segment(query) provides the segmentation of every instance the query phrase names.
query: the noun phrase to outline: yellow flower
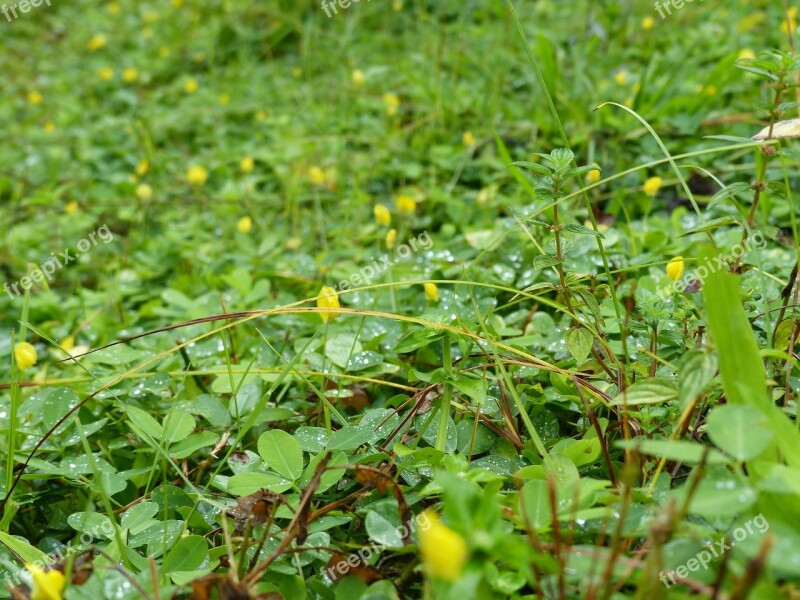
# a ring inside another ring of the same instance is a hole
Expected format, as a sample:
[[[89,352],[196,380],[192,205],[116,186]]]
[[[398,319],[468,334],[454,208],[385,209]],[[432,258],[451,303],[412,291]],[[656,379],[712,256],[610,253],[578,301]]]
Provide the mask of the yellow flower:
[[[114,76],[114,70],[109,67],[103,67],[98,70],[97,73],[100,78],[106,81],[112,80]]]
[[[161,58],[165,59],[170,56],[170,51],[169,47],[165,46],[163,46],[159,48],[159,55]]]
[[[25,568],[29,571],[32,577],[33,589],[30,596],[31,600],[62,600],[62,592],[65,586],[65,579],[64,575],[61,571],[55,570],[45,571],[34,565],[30,564],[26,564]]]
[[[663,181],[661,177],[651,177],[646,180],[643,186],[643,190],[645,194],[652,197],[656,195],[662,186]]]
[[[426,300],[433,302],[439,302],[438,288],[435,283],[429,282],[425,282],[423,288],[424,286],[424,293]]]
[[[589,184],[593,184],[598,182],[601,178],[601,173],[599,169],[595,169],[586,173],[586,182]]]
[[[642,20],[641,25],[643,30],[647,31],[651,30],[654,26],[655,25],[655,21],[653,17],[649,16],[647,16]]]
[[[74,214],[79,210],[79,206],[78,202],[73,200],[73,201],[68,202],[65,206],[65,213],[69,215],[73,215]]]
[[[139,76],[138,70],[134,68],[126,68],[122,73],[122,80],[127,83],[132,83],[138,80]]]
[[[668,277],[674,281],[678,281],[682,277],[684,270],[684,260],[682,256],[677,256],[672,259],[667,263],[666,268],[666,273]]]
[[[75,341],[74,336],[68,336],[63,338],[59,344],[61,348],[69,352],[71,350],[75,347]]]
[[[143,15],[143,20],[146,22],[153,22],[157,20],[158,14],[154,11],[146,11]]]
[[[745,48],[740,51],[738,55],[738,59],[741,60],[749,59],[752,60],[756,58],[755,53],[750,48]]]
[[[219,98],[219,104],[223,106],[227,106],[230,102],[230,95],[226,93],[223,93]]]
[[[397,233],[396,229],[390,229],[387,233],[385,239],[385,244],[388,249],[391,249],[396,245]]]
[[[107,43],[107,39],[105,35],[101,34],[96,34],[91,37],[87,43],[87,48],[91,51],[96,51],[105,47]]]
[[[366,80],[366,77],[363,71],[359,69],[355,69],[351,75],[352,81],[356,86],[360,86],[364,84]]]
[[[255,116],[256,120],[259,121],[263,121],[265,120],[267,116],[265,111],[258,111]]]
[[[149,160],[145,159],[142,159],[135,168],[135,171],[138,176],[144,176],[149,170]]]
[[[466,131],[462,136],[462,141],[463,145],[467,148],[471,148],[476,145],[476,141],[474,135],[471,131]]]
[[[237,227],[238,231],[243,234],[247,234],[251,231],[252,227],[252,218],[249,216],[245,216],[238,220]]]
[[[313,166],[309,168],[308,173],[309,180],[315,185],[321,186],[325,184],[326,180],[325,172],[318,166]]]
[[[112,14],[116,14],[118,13],[120,9],[119,4],[115,2],[112,2],[107,5],[107,10]]]
[[[403,1],[401,0],[395,0],[392,5],[394,12],[398,12],[402,11],[403,7]]]
[[[183,0],[172,0],[172,4],[175,8],[179,8],[183,6]]]
[[[27,369],[33,366],[37,363],[38,356],[35,347],[31,344],[27,342],[20,342],[14,345],[14,356],[17,367],[21,370]]]
[[[35,105],[39,105],[43,103],[44,99],[42,95],[39,91],[34,90],[27,93],[27,101],[31,104]]]
[[[337,317],[341,313],[329,309],[336,309],[341,307],[340,306],[337,293],[332,287],[324,286],[318,294],[317,304],[317,308],[328,309],[326,312],[321,312],[320,316],[325,323],[330,319]]]
[[[428,510],[424,513],[427,518],[428,528],[419,528],[419,546],[423,565],[427,574],[431,577],[453,582],[460,578],[469,555],[469,551],[465,539],[457,532],[444,525],[437,514],[433,510]]]
[[[138,199],[145,201],[151,199],[153,191],[150,185],[143,183],[138,185],[136,189],[136,195]]]
[[[254,159],[248,156],[242,159],[240,163],[240,167],[241,171],[245,173],[251,173],[254,169]]]
[[[188,182],[192,185],[201,186],[205,184],[208,178],[208,172],[204,167],[195,165],[190,167],[187,172],[187,178]]]
[[[395,198],[396,207],[399,211],[405,213],[412,214],[415,212],[417,203],[415,199],[409,196],[405,195],[400,195]]]
[[[713,96],[717,94],[717,90],[716,86],[712,85],[707,85],[703,90],[703,94],[707,96]]]
[[[195,93],[198,89],[198,83],[195,79],[191,78],[186,81],[184,85],[184,89],[187,93],[191,94]]]
[[[390,212],[388,208],[381,204],[376,204],[373,209],[375,219],[378,225],[385,226],[391,226],[392,217]]]
[[[624,85],[627,81],[628,75],[627,71],[623,70],[619,70],[616,74],[614,78],[616,83],[621,86],[622,85]]]
[[[51,122],[48,121],[48,122],[44,124],[43,128],[44,132],[49,134],[54,132],[56,128],[55,124]]]
[[[398,111],[400,103],[399,97],[393,93],[386,93],[383,97],[384,102],[386,109],[386,113],[391,116],[396,115]]]

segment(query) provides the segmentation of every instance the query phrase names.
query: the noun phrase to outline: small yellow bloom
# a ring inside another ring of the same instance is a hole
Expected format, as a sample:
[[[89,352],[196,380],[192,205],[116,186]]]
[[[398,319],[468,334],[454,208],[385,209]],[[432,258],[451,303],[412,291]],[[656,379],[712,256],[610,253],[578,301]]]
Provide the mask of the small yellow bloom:
[[[184,89],[186,93],[191,94],[195,93],[198,89],[198,83],[195,79],[191,78],[184,83]]]
[[[325,184],[326,180],[326,175],[322,168],[318,166],[313,166],[309,168],[308,173],[309,180],[315,185],[321,186]]]
[[[42,95],[39,91],[33,90],[27,94],[27,101],[31,104],[36,105],[40,105],[43,103],[44,99]]]
[[[390,229],[387,233],[385,239],[385,244],[388,249],[391,249],[396,245],[397,233],[396,229]]]
[[[242,159],[240,163],[240,170],[245,173],[251,173],[254,169],[254,159],[248,156]]]
[[[672,259],[667,263],[666,268],[666,273],[668,277],[674,281],[678,281],[682,277],[684,270],[684,260],[682,256],[677,256]]]
[[[144,183],[137,185],[136,191],[136,195],[138,199],[146,201],[152,198],[153,191],[150,185]]]
[[[294,67],[291,72],[293,77],[297,79],[299,79],[302,75],[302,69],[298,67]]]
[[[243,234],[247,234],[251,231],[252,227],[252,218],[249,216],[245,216],[238,220],[237,227],[238,231]]]
[[[476,140],[473,133],[470,131],[466,131],[462,136],[462,141],[463,145],[467,148],[473,148],[476,144]]]
[[[136,165],[135,170],[136,174],[141,177],[148,173],[150,165],[148,159],[143,159]]]
[[[614,78],[616,83],[621,86],[626,84],[628,78],[628,74],[626,70],[621,70],[616,73]]]
[[[631,89],[633,93],[634,94],[638,94],[641,90],[641,84],[638,82],[634,83],[634,84]]]
[[[601,173],[599,169],[597,169],[587,172],[585,177],[588,184],[593,184],[598,182],[601,178]]]
[[[357,69],[352,72],[351,76],[353,84],[357,86],[361,86],[366,82],[366,77],[363,71],[359,69]]]
[[[73,201],[68,202],[65,206],[65,214],[72,215],[79,211],[79,206],[78,202],[73,200]]]
[[[62,593],[66,584],[64,575],[61,571],[55,570],[45,571],[34,565],[28,563],[25,567],[30,573],[32,578],[33,588],[30,596],[31,600],[62,600]]]
[[[38,355],[34,346],[27,342],[20,342],[14,345],[14,356],[17,367],[21,370],[27,369],[33,366],[37,363]]]
[[[430,282],[426,282],[423,287],[426,300],[433,302],[439,302],[438,288],[435,283]]]
[[[87,48],[91,51],[96,51],[101,49],[106,46],[107,42],[106,36],[102,34],[96,34],[91,37],[87,43]]]
[[[373,209],[375,219],[377,224],[383,226],[390,226],[392,219],[391,213],[387,207],[381,204],[376,204]]]
[[[404,213],[413,214],[416,210],[417,203],[415,199],[409,196],[405,195],[400,195],[395,198],[396,206],[399,211]]]
[[[178,8],[182,7],[183,5],[183,0],[172,0],[172,3],[173,7]]]
[[[163,46],[159,48],[159,56],[163,59],[165,59],[169,57],[170,53],[170,49],[166,46]]]
[[[98,70],[97,73],[100,78],[106,81],[112,80],[114,76],[114,70],[109,67],[103,67]]]
[[[56,128],[55,124],[49,121],[44,124],[43,128],[44,132],[49,134],[54,132]]]
[[[341,307],[338,298],[337,292],[332,287],[324,286],[318,294],[317,305],[318,308],[327,309],[336,309]],[[325,323],[330,319],[337,317],[340,313],[332,310],[328,310],[325,312],[321,312],[320,316]]]
[[[645,194],[652,197],[656,195],[662,186],[663,182],[662,178],[655,176],[656,177],[651,177],[646,180],[643,186],[643,190]]]
[[[738,55],[738,60],[744,60],[748,59],[753,61],[756,57],[755,53],[750,48],[745,48],[740,51]]]
[[[147,11],[143,13],[143,20],[146,22],[153,22],[157,20],[158,14],[154,11],[150,10],[152,11]]]
[[[258,111],[255,116],[256,120],[259,121],[263,121],[265,120],[267,116],[265,111]]]
[[[71,350],[75,347],[75,341],[74,336],[67,336],[61,340],[59,344],[61,348],[69,352]]]
[[[286,240],[285,247],[290,250],[295,250],[301,247],[303,243],[303,239],[299,237],[293,236]]]
[[[219,98],[219,102],[221,106],[226,106],[231,103],[230,102],[231,99],[229,94],[225,93],[223,93]]]
[[[403,1],[401,0],[394,0],[392,7],[395,12],[399,12],[402,11],[403,7]]]
[[[119,4],[115,2],[112,2],[107,5],[107,9],[109,13],[114,14],[115,14],[119,13],[120,9]]]
[[[623,103],[626,107],[631,108],[633,107],[634,99],[632,96],[628,96],[623,102]]]
[[[470,554],[465,539],[457,532],[444,525],[437,514],[433,510],[428,510],[424,513],[427,518],[428,528],[419,528],[419,546],[423,565],[427,574],[431,577],[453,582],[457,581],[461,576]]]
[[[122,73],[122,80],[127,83],[132,83],[137,81],[139,77],[139,73],[137,69],[133,68],[126,68]]]
[[[712,85],[707,85],[703,90],[703,94],[707,96],[713,96],[717,94],[717,90],[716,86]]]
[[[384,103],[386,108],[386,112],[389,116],[393,116],[397,114],[400,104],[400,99],[396,94],[392,93],[386,93],[383,97]]]
[[[642,20],[641,25],[643,30],[647,31],[651,30],[654,26],[655,25],[655,21],[653,17],[649,16],[647,16]]]
[[[196,165],[190,167],[187,172],[187,178],[188,182],[192,185],[201,186],[205,184],[208,178],[208,173],[206,169],[201,166]]]

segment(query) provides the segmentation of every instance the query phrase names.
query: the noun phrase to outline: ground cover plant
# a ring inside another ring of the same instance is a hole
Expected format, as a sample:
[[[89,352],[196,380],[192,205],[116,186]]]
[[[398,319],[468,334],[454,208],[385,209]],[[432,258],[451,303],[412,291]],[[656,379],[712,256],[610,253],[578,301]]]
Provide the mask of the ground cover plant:
[[[1,7],[0,256],[0,597],[19,599],[447,599],[800,598],[800,424],[797,420],[798,262],[795,188],[800,157],[800,61],[796,56],[798,8],[792,0],[669,2],[510,0],[240,1],[22,1]]]

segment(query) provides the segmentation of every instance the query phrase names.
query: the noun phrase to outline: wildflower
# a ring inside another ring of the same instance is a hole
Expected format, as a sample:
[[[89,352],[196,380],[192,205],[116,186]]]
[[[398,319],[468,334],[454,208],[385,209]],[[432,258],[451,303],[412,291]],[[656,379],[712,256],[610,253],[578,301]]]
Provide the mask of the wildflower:
[[[114,76],[114,70],[109,67],[103,67],[98,70],[97,73],[100,78],[106,81],[112,80]]]
[[[403,7],[403,1],[401,0],[395,0],[393,3],[392,7],[395,12],[399,12],[402,11]]]
[[[186,93],[191,94],[195,93],[198,89],[198,83],[195,79],[191,78],[184,83],[184,89]]]
[[[65,206],[65,213],[69,215],[73,215],[74,214],[79,210],[79,206],[78,202],[73,200],[73,201],[68,202]]]
[[[27,342],[20,342],[14,345],[14,356],[17,367],[21,370],[27,369],[33,366],[37,363],[38,355],[34,346]]]
[[[71,357],[80,356],[87,353],[91,348],[87,345],[76,345],[75,340],[73,336],[66,336],[58,345]]]
[[[631,89],[634,95],[638,94],[641,90],[641,84],[638,82],[636,82],[632,87]]]
[[[136,174],[141,177],[145,175],[149,170],[150,165],[148,159],[143,159],[136,165],[135,170]]]
[[[148,184],[142,183],[137,186],[136,191],[136,195],[138,199],[146,201],[151,199],[153,193],[152,188]]]
[[[165,59],[169,57],[170,53],[170,49],[166,46],[163,46],[159,48],[159,56],[163,59]]]
[[[655,25],[655,21],[653,17],[649,16],[647,16],[642,20],[641,25],[642,29],[646,31],[647,31],[651,30],[654,26]]]
[[[643,186],[643,190],[645,194],[652,197],[656,195],[662,186],[663,181],[661,177],[651,177],[646,180]]]
[[[619,70],[616,74],[614,78],[616,83],[621,86],[626,84],[628,76],[628,72],[624,70]]]
[[[393,116],[397,114],[399,108],[400,102],[399,98],[396,94],[392,93],[386,93],[383,97],[384,103],[386,108],[386,112],[389,116]]]
[[[601,177],[601,173],[599,169],[595,169],[586,173],[586,182],[590,184],[597,183]]]
[[[666,268],[666,273],[668,277],[674,281],[678,281],[682,277],[684,270],[684,260],[682,256],[677,256],[672,259],[667,263]]]
[[[399,211],[405,213],[412,214],[415,212],[417,203],[415,199],[409,196],[405,195],[400,195],[395,198],[396,207]]]
[[[44,132],[49,134],[54,132],[56,128],[55,124],[49,121],[44,124],[43,128]]]
[[[119,4],[115,2],[112,2],[107,5],[107,9],[109,13],[113,14],[117,14],[120,10]]]
[[[219,104],[222,106],[227,106],[230,102],[230,95],[226,93],[223,93],[219,98]]]
[[[317,304],[317,308],[328,309],[324,312],[320,312],[320,316],[325,323],[330,319],[336,317],[341,313],[329,309],[338,309],[342,305],[340,305],[337,292],[332,287],[325,286],[320,291],[318,295]]]
[[[256,120],[259,121],[263,121],[265,120],[267,116],[265,112],[266,111],[258,111],[255,116]]]
[[[26,564],[26,569],[31,573],[33,588],[30,596],[31,600],[62,600],[62,592],[65,586],[65,579],[64,575],[61,571],[55,570],[45,571],[34,565],[30,564]]]
[[[39,91],[33,90],[27,94],[27,101],[31,104],[35,105],[39,105],[43,103],[44,99],[42,95]]]
[[[182,7],[183,5],[183,0],[172,0],[172,3],[173,7],[178,8]]]
[[[208,172],[204,167],[195,165],[190,167],[187,172],[187,178],[188,182],[192,185],[201,186],[205,184],[208,178]]]
[[[243,216],[237,223],[237,230],[243,234],[247,234],[251,231],[252,227],[252,218],[249,216]]]
[[[465,131],[462,137],[462,141],[463,145],[467,148],[471,148],[476,145],[476,141],[474,135],[471,131]]]
[[[361,86],[366,82],[366,77],[363,71],[359,69],[355,69],[351,74],[352,82],[357,86]]]
[[[746,48],[740,51],[738,55],[738,60],[755,60],[756,56],[752,49]]]
[[[717,94],[717,90],[716,86],[712,85],[707,85],[703,90],[703,94],[707,96],[713,96]]]
[[[254,169],[254,159],[248,156],[242,159],[240,163],[240,170],[245,173],[251,173]]]
[[[87,43],[87,48],[91,51],[96,51],[101,49],[106,46],[107,42],[106,36],[102,34],[96,34],[91,37]]]
[[[393,228],[388,231],[385,238],[385,244],[388,249],[392,249],[395,246],[397,237],[397,231]]]
[[[388,208],[381,204],[376,204],[373,209],[374,216],[377,224],[383,226],[391,226],[392,217],[390,212]]]
[[[326,179],[325,172],[318,166],[313,166],[309,168],[308,173],[309,180],[315,185],[321,186],[325,184]]]
[[[122,80],[127,83],[132,83],[137,81],[139,77],[139,73],[137,69],[133,68],[126,68],[122,73]]]
[[[423,565],[429,576],[452,582],[456,581],[460,578],[468,558],[469,551],[465,539],[457,532],[444,525],[437,514],[433,510],[429,510],[425,513],[430,524],[428,528],[419,530],[419,542]]]
[[[427,282],[423,284],[424,289],[424,293],[426,300],[433,302],[439,302],[438,287],[433,282]]]

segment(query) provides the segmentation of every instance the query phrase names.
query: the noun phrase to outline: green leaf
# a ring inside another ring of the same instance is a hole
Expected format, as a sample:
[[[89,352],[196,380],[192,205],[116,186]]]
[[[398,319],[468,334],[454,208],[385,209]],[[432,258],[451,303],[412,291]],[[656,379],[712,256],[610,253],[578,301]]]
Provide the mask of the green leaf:
[[[288,433],[281,430],[270,430],[263,433],[258,439],[258,451],[260,456],[271,469],[283,476],[292,480],[298,479],[302,473],[303,467],[303,454],[299,442]]]
[[[707,460],[707,464],[726,464],[731,461],[718,451],[699,444],[681,440],[657,440],[641,438],[635,438],[630,440],[621,440],[616,442],[616,446],[625,449],[634,449],[641,453],[674,461],[680,461],[686,464],[691,465],[700,463],[705,452],[709,452]]]
[[[715,377],[718,367],[717,355],[704,351],[694,350],[685,354],[678,363],[678,382],[680,407],[684,408],[700,394]]]
[[[134,406],[127,406],[126,408],[130,421],[130,425],[136,434],[143,439],[149,436],[157,441],[160,440],[163,434],[163,429],[160,423],[147,412]]]
[[[164,560],[163,567],[167,572],[178,571],[189,571],[197,569],[201,566],[208,556],[208,546],[206,540],[202,536],[196,535],[190,535],[179,540],[167,555]]]
[[[678,390],[676,384],[670,380],[659,378],[652,378],[647,380],[639,382],[631,386],[624,392],[614,398],[611,404],[617,406],[626,404],[631,406],[651,404],[658,404],[672,401],[678,398]]]
[[[552,256],[548,255],[537,255],[533,261],[533,266],[535,270],[540,270],[554,266],[560,264],[562,261]]]
[[[540,175],[547,176],[551,176],[551,169],[539,164],[526,161],[516,161],[511,164],[514,166],[526,169],[534,172]]]
[[[474,379],[466,377],[459,377],[452,380],[453,386],[466,395],[474,400],[479,404],[483,404],[486,400],[488,388],[488,381],[485,379]]]
[[[541,530],[548,527],[552,520],[552,510],[550,500],[550,496],[547,482],[540,479],[533,479],[525,484],[522,489],[520,496],[520,509],[535,530]]]
[[[256,492],[263,488],[276,493],[282,493],[288,490],[292,487],[292,481],[272,473],[250,472],[236,474],[228,479],[227,491],[232,494],[242,496],[251,494]]]
[[[750,406],[722,405],[714,408],[709,415],[706,427],[707,432],[714,443],[724,451],[741,461],[747,461],[757,458],[769,447],[773,440],[773,434],[769,427],[769,422],[766,416],[756,408]]]
[[[582,327],[579,327],[568,330],[565,336],[565,342],[568,350],[579,366],[590,354],[593,342],[593,336],[589,331]]]
[[[564,230],[574,233],[582,235],[589,235],[605,239],[605,236],[601,233],[592,229],[579,224],[571,223],[564,227]]]
[[[40,562],[46,564],[52,562],[51,558],[40,550],[21,539],[4,532],[0,531],[0,542],[17,555],[26,563],[31,563]]]

